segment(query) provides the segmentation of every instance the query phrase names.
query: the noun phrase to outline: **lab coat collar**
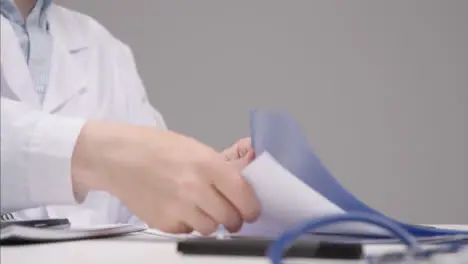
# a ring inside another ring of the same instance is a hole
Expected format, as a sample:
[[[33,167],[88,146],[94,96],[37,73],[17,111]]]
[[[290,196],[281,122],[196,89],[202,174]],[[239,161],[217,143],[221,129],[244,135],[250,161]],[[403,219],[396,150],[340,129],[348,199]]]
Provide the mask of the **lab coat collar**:
[[[18,44],[18,39],[10,23],[5,17],[1,16],[1,55],[2,75],[10,89],[20,101],[26,102],[29,106],[52,113],[64,106],[70,99],[86,90],[87,86],[87,76],[85,66],[87,52],[91,44],[91,39],[90,35],[92,31],[89,26],[88,20],[83,20],[78,14],[56,5],[52,4],[49,11],[48,17],[50,34],[53,36],[53,45],[48,87],[47,87],[43,103],[41,104],[38,96],[34,89],[34,85],[29,70],[27,63]]]
[[[49,29],[54,38],[58,38],[63,44],[70,52],[76,52],[88,48],[91,44],[92,37],[90,35],[91,30],[89,25],[83,25],[83,19],[76,18],[77,14],[71,13],[73,12],[55,4],[52,4],[49,11],[48,17],[49,25]]]
[[[81,63],[80,56],[84,56],[90,46],[90,30],[87,25],[80,24],[80,20],[76,19],[74,14],[70,11],[53,4],[49,11],[49,30],[54,40],[50,72],[49,84],[43,101],[42,109],[48,112],[53,112],[63,106],[74,96],[86,90],[87,82],[87,75],[85,71],[85,66]]]

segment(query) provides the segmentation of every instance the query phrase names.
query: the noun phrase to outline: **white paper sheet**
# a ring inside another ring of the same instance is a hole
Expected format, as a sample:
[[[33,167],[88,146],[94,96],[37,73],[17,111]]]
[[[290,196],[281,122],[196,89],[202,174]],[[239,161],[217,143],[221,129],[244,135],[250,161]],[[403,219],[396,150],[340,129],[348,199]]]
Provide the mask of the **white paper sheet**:
[[[156,229],[148,229],[144,231],[143,232],[143,233],[159,237],[164,240],[176,240],[192,238],[200,237],[201,236],[199,233],[195,232],[193,232],[189,234],[176,234],[166,233]]]
[[[261,206],[261,216],[254,224],[245,224],[239,234],[251,235],[274,236],[301,223],[326,216],[344,214],[345,212],[339,207],[301,181],[278,163],[269,153],[265,152],[259,156],[243,171],[243,175],[254,189]],[[365,224],[359,224],[349,223],[336,226],[330,226],[319,230],[323,232],[386,234],[387,233],[378,228]]]

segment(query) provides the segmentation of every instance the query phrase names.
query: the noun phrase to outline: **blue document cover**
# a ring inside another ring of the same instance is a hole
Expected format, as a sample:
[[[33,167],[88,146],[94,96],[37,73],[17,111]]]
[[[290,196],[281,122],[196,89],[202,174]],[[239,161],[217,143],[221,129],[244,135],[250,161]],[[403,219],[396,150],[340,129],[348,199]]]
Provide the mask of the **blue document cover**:
[[[468,234],[468,232],[440,229],[429,227],[406,224],[390,218],[373,209],[361,201],[343,187],[329,172],[314,153],[306,137],[302,132],[298,123],[284,112],[271,112],[256,110],[251,111],[251,135],[252,143],[257,155],[267,152],[280,164],[303,182],[325,197],[330,201],[337,205],[347,212],[358,212],[374,214],[393,221],[405,229],[415,237],[426,237],[452,235],[463,234]]]

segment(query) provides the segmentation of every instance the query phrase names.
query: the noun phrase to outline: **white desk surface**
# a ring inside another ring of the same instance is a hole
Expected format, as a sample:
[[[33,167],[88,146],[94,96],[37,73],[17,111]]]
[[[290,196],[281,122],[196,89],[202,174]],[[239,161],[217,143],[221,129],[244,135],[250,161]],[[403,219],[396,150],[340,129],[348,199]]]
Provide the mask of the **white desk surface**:
[[[176,243],[164,241],[157,237],[152,235],[142,234],[135,234],[118,238],[94,240],[87,240],[76,242],[71,242],[25,246],[1,247],[1,258],[0,263],[5,264],[33,264],[37,263],[56,264],[83,264],[87,263],[106,264],[147,264],[234,264],[269,264],[268,259],[264,258],[210,257],[202,257],[184,256],[177,253],[176,247]],[[373,254],[381,252],[386,252],[403,249],[403,246],[389,245],[375,245],[365,247],[366,254]],[[322,260],[307,260],[301,259],[285,261],[285,263],[309,263],[318,264],[363,263],[363,262],[338,261]],[[456,227],[468,230],[468,226]]]

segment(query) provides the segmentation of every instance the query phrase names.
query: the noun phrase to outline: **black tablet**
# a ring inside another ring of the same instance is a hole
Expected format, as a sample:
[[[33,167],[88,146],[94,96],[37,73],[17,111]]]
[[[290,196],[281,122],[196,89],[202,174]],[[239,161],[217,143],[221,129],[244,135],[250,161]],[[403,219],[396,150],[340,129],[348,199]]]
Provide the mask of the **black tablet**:
[[[212,255],[235,256],[247,256],[264,257],[270,244],[274,241],[274,239],[254,237],[236,237],[220,239],[215,237],[203,237],[201,238],[196,238],[179,241],[177,249],[179,253],[190,255]],[[289,248],[284,252],[283,257],[308,258],[337,259],[361,259],[363,255],[363,248],[361,243],[339,243],[316,240],[317,239],[300,239]]]

